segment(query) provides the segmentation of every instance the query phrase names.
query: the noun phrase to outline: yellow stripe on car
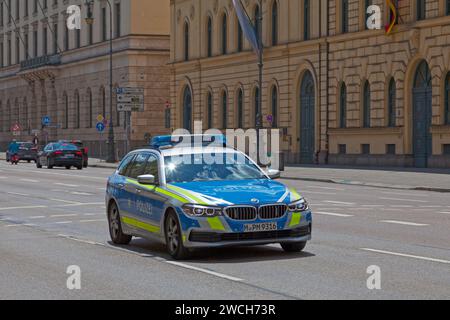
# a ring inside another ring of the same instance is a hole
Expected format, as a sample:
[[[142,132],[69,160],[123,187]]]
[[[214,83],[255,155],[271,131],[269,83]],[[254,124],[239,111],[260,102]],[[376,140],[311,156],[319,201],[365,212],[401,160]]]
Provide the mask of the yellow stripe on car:
[[[184,204],[189,202],[187,199],[168,190],[159,187],[146,185],[141,184],[136,180],[132,179],[128,178],[130,179],[126,179],[127,182],[132,184],[146,189],[152,191],[162,194],[175,199],[179,201]]]
[[[300,194],[294,189],[292,189],[294,188],[290,189],[291,195],[291,202],[299,200],[302,198]]]
[[[160,227],[149,224],[132,218],[126,217],[122,217],[122,221],[126,224],[148,231],[152,233],[160,233]]]
[[[224,231],[226,230],[219,217],[214,217],[212,218],[207,218],[207,220],[211,228],[211,229],[215,230]]]
[[[300,224],[301,218],[301,213],[297,212],[299,213],[293,213],[291,217],[291,221],[289,225],[290,227],[295,226]]]
[[[181,194],[195,201],[197,205],[198,204],[205,205],[209,205],[209,203],[207,203],[193,194],[193,193],[188,190],[172,185],[167,185],[167,189],[168,188]]]

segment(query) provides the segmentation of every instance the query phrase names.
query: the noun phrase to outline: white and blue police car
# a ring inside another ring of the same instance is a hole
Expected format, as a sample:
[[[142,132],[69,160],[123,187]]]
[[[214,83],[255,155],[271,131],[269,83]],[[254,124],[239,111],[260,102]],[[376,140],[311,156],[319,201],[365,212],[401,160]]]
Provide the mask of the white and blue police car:
[[[202,145],[202,147],[180,147],[173,143],[175,136],[159,136],[153,138],[149,148],[132,151],[124,157],[114,174],[108,178],[106,197],[107,215],[111,239],[116,244],[129,244],[133,236],[156,240],[165,243],[169,254],[176,259],[183,259],[188,257],[193,248],[259,245],[279,243],[286,252],[300,252],[311,238],[312,216],[307,202],[298,192],[275,180],[281,175],[278,170],[264,171],[251,159],[241,152],[225,146]]]

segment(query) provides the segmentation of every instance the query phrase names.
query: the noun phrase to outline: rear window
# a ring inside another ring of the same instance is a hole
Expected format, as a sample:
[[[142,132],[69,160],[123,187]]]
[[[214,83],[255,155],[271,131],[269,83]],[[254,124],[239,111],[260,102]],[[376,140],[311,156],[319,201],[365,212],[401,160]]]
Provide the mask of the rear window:
[[[54,145],[54,150],[62,150],[73,151],[78,150],[78,147],[72,144],[68,144],[64,143],[62,144],[58,144]]]
[[[19,143],[19,147],[22,148],[30,149],[33,148],[33,144],[31,143]]]

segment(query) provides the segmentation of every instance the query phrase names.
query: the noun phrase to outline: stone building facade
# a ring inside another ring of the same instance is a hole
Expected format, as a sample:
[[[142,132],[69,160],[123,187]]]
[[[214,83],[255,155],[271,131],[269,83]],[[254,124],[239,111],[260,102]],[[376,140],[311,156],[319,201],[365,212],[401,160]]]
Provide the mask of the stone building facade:
[[[363,1],[359,0],[262,0],[263,14],[262,35],[264,46],[264,58],[262,110],[265,119],[274,118],[273,122],[264,121],[264,127],[279,127],[282,133],[282,148],[289,163],[316,163],[432,167],[450,167],[450,0],[396,0],[398,19],[393,31],[388,35],[384,29],[368,31],[366,10],[370,4],[379,5],[383,27],[388,23],[392,14],[384,0]],[[173,70],[171,85],[172,123],[173,127],[189,127],[194,120],[203,120],[204,127],[227,128],[250,128],[255,126],[255,110],[259,107],[257,58],[246,39],[242,36],[235,11],[231,0],[172,0],[171,5],[171,63]],[[250,17],[256,22],[259,9],[257,0],[242,0]]]
[[[97,117],[101,115],[114,124],[115,138],[119,155],[124,154],[126,136],[125,117],[122,112],[117,112],[115,90],[113,92],[113,113],[110,115],[109,58],[110,10],[106,0],[95,0],[92,7],[93,25],[87,24],[88,7],[85,0],[14,0],[1,2],[0,8],[0,148],[4,149],[11,139],[30,140],[36,133],[42,143],[63,139],[82,139],[93,155],[106,155],[108,135],[108,127],[102,135],[96,129]],[[142,145],[149,136],[168,132],[164,124],[166,103],[169,99],[170,72],[167,66],[169,59],[169,5],[166,0],[110,0],[112,11],[113,41],[113,87],[143,87],[145,97],[145,112],[131,114],[131,146]],[[81,10],[81,27],[80,31],[67,29],[67,8],[71,5],[78,5]],[[42,128],[41,119],[47,115],[51,121],[49,127]],[[13,135],[12,127],[20,126],[20,133]]]

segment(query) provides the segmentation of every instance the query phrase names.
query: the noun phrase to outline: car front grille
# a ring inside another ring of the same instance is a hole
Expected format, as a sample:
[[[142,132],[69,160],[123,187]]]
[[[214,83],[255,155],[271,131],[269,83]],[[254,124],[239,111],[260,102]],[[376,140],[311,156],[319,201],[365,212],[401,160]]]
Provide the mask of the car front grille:
[[[247,206],[244,206],[240,207],[229,207],[225,209],[225,214],[230,218],[234,220],[252,220],[256,219],[257,213],[256,208],[254,207]]]
[[[259,217],[262,219],[275,219],[280,218],[284,216],[287,210],[287,205],[283,204],[277,204],[273,205],[269,205],[261,206],[259,209]]]

